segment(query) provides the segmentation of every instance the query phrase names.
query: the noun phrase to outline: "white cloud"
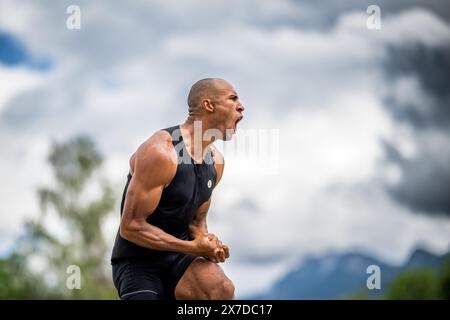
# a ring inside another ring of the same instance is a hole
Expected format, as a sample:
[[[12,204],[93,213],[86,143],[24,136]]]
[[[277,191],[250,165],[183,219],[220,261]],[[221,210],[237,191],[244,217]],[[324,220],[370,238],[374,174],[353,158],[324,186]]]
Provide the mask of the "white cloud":
[[[0,114],[3,109],[11,99],[24,92],[35,88],[43,84],[41,83],[45,80],[45,76],[38,72],[31,71],[26,68],[22,67],[16,68],[11,68],[5,67],[0,64]]]
[[[436,15],[431,12],[419,8],[415,8],[402,13],[389,19],[387,19],[382,28],[381,36],[390,43],[415,42],[417,41],[431,47],[439,46],[450,41],[450,26],[445,21],[436,18]]]
[[[24,138],[20,136],[2,134],[2,139],[0,145],[2,151],[2,155],[0,161],[0,175],[4,181],[0,195],[2,203],[2,207],[0,213],[1,222],[0,227],[0,241],[2,245],[0,248],[0,254],[8,251],[8,244],[11,245],[20,232],[22,224],[27,217],[36,217],[39,212],[39,204],[36,195],[36,189],[41,186],[51,181],[51,173],[45,163],[49,146],[49,141],[47,136],[28,137]]]
[[[51,77],[19,69],[0,69],[0,84],[10,85],[6,93],[0,92],[0,111],[11,107],[11,100],[27,90],[36,89],[30,96],[43,113],[18,129],[11,123],[2,128],[0,170],[9,183],[1,186],[0,200],[2,204],[1,229],[18,230],[23,217],[36,211],[35,186],[51,182],[51,172],[45,161],[49,137],[65,138],[79,132],[91,134],[106,156],[105,171],[121,195],[130,155],[154,130],[182,122],[186,114],[185,98],[190,84],[201,77],[220,76],[230,80],[236,87],[246,105],[245,118],[239,127],[243,129],[277,129],[280,135],[278,172],[260,174],[246,157],[227,157],[224,177],[216,191],[210,213],[210,229],[232,246],[233,259],[223,267],[234,277],[240,295],[265,289],[290,266],[294,258],[331,249],[344,250],[360,247],[393,261],[401,260],[416,243],[425,242],[437,251],[445,251],[450,243],[448,219],[423,217],[397,204],[380,189],[379,184],[385,178],[395,184],[396,174],[382,163],[384,155],[380,140],[386,139],[400,145],[405,155],[414,156],[413,134],[402,131],[383,107],[380,97],[381,77],[378,63],[388,43],[409,37],[434,46],[447,37],[448,26],[432,14],[417,9],[384,19],[381,32],[367,30],[365,12],[344,14],[330,30],[299,29],[295,26],[276,22],[310,12],[286,2],[270,3],[271,9],[257,6],[254,18],[236,9],[224,18],[228,2],[221,2],[211,11],[203,6],[160,2],[131,4],[82,2],[82,30],[72,32],[65,28],[65,2],[49,8],[31,1],[18,7],[12,2],[3,2],[0,12],[0,28],[16,33],[34,52],[47,52],[55,61]],[[117,210],[104,226],[110,240],[114,238],[119,214]],[[413,80],[398,84],[400,98],[415,86]],[[25,20],[1,19],[13,9]],[[6,242],[15,234],[0,232]],[[253,6],[251,1],[241,8],[244,12]],[[191,20],[192,13],[198,13],[199,20]],[[270,29],[266,27],[266,19],[271,19]],[[422,23],[417,34],[416,20]],[[268,12],[277,14],[273,20]],[[255,259],[262,262],[258,269]],[[425,35],[434,31],[432,38]]]

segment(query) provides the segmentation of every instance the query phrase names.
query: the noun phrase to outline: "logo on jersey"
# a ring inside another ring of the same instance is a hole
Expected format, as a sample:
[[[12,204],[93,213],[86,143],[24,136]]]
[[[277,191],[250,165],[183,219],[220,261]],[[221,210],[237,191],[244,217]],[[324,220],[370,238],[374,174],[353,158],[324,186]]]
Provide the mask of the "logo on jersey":
[[[211,188],[212,186],[212,181],[210,180],[208,180],[207,184],[208,188]]]

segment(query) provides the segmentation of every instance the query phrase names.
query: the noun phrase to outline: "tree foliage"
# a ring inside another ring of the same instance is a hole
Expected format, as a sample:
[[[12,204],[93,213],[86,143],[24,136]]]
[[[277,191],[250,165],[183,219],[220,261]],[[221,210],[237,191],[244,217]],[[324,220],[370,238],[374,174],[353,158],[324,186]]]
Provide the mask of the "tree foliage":
[[[41,213],[38,218],[26,221],[23,235],[18,239],[11,255],[7,258],[0,261],[0,299],[103,299],[118,298],[114,288],[113,288],[108,261],[109,251],[102,232],[102,224],[115,206],[115,195],[109,183],[98,174],[103,161],[102,157],[88,137],[80,136],[63,143],[53,143],[48,159],[53,170],[55,181],[54,185],[39,188],[37,192],[40,203]],[[66,280],[70,275],[65,272],[70,265],[79,266],[81,273],[81,289],[71,289],[66,286]],[[87,192],[90,187],[96,187],[95,191]],[[92,198],[93,193],[96,197]]]
[[[450,297],[450,260],[446,260],[438,271],[430,269],[417,269],[408,271],[400,275],[394,280],[385,296],[385,299],[396,300],[448,300]]]

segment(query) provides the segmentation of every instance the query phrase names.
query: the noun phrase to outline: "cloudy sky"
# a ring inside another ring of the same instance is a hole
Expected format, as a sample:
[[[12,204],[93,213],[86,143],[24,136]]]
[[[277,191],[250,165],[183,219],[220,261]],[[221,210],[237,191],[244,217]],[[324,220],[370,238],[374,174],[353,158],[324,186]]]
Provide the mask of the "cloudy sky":
[[[334,251],[363,251],[393,263],[401,263],[417,245],[438,253],[446,252],[450,245],[450,96],[448,90],[450,70],[450,26],[448,1],[377,1],[381,14],[381,30],[370,30],[367,26],[369,2],[353,0],[337,1],[188,1],[0,1],[0,172],[3,182],[0,187],[0,252],[5,254],[19,233],[24,218],[39,214],[36,187],[52,183],[52,174],[46,156],[52,141],[63,141],[78,134],[90,134],[106,158],[104,170],[119,194],[124,186],[130,154],[156,130],[184,122],[187,113],[186,98],[189,88],[196,80],[207,77],[224,77],[234,85],[246,107],[245,116],[235,141],[217,145],[225,152],[226,166],[222,182],[214,192],[208,227],[230,245],[233,256],[223,267],[236,284],[238,296],[253,293],[264,289],[302,258]],[[77,4],[81,10],[81,30],[66,28],[67,6]],[[119,211],[105,224],[105,231],[112,242],[119,221]],[[257,142],[260,146],[256,158],[248,152],[232,152],[239,143],[247,150]]]

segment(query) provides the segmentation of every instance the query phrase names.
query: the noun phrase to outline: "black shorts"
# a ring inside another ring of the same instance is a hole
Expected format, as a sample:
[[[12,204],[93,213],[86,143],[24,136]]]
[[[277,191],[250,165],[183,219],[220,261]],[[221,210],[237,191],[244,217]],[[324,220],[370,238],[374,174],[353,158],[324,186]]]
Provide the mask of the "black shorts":
[[[112,270],[114,285],[118,291],[119,297],[123,300],[175,300],[175,290],[176,286],[186,270],[196,257],[180,253],[170,252],[165,253],[155,258],[143,258],[121,259],[112,263]]]

